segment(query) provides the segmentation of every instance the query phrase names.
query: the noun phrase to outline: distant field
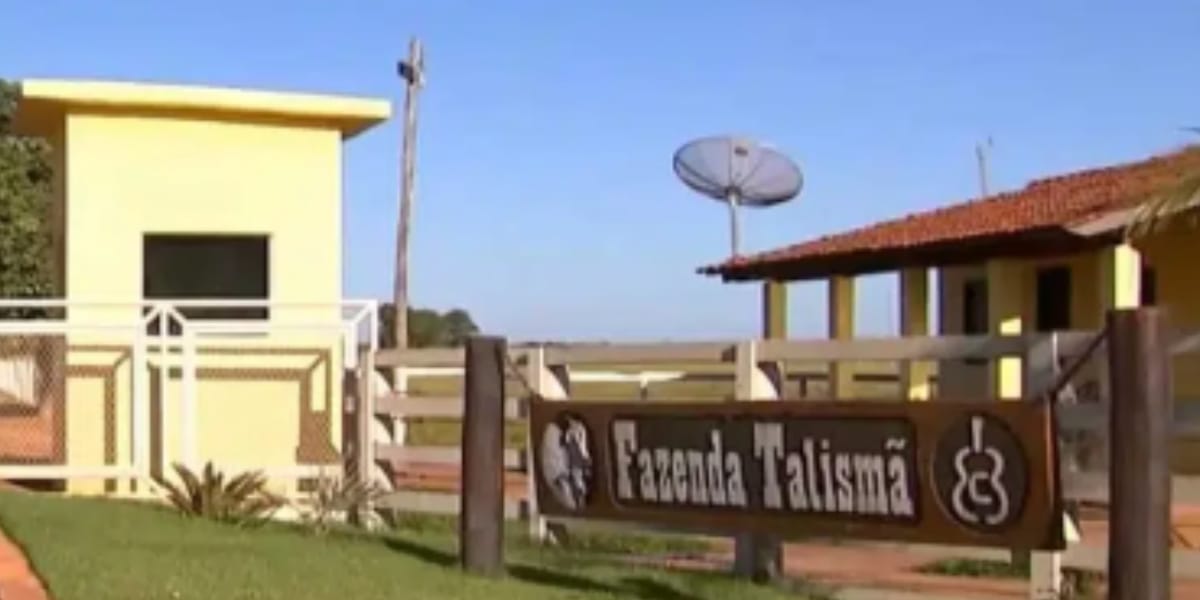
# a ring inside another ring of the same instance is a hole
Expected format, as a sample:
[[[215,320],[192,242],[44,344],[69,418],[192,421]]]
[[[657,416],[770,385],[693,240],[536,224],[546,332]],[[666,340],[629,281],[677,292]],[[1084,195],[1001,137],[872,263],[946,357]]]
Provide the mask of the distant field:
[[[645,371],[664,372],[684,372],[689,376],[683,380],[650,383],[647,388],[646,401],[727,401],[734,397],[733,364],[698,364],[677,363],[648,366],[623,364],[590,365],[577,371],[601,371],[634,374]],[[898,367],[895,363],[861,362],[852,365],[858,378],[855,388],[856,396],[863,398],[899,398]],[[828,386],[824,379],[827,372],[825,365],[806,363],[785,364],[788,378],[784,396],[791,398],[819,398],[828,395]],[[460,442],[460,422],[455,419],[426,419],[409,421],[409,443],[418,446],[455,446]],[[570,393],[572,398],[605,401],[637,401],[643,397],[638,382],[572,382]],[[460,397],[462,393],[462,377],[414,377],[409,380],[409,393],[415,396],[444,397]],[[509,423],[506,434],[509,447],[524,448],[525,423]],[[511,397],[527,396],[527,392],[523,384],[514,377],[506,380],[506,393]]]

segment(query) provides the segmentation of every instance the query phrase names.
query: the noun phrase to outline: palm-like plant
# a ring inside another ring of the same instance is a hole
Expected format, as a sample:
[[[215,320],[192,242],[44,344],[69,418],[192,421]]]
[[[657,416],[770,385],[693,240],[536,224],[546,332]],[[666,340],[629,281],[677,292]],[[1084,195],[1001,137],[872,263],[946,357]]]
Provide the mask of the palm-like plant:
[[[1184,174],[1178,182],[1150,199],[1138,209],[1126,232],[1128,237],[1133,238],[1142,237],[1159,230],[1171,222],[1175,216],[1200,205],[1200,167]],[[1200,135],[1200,126],[1186,129]]]
[[[183,514],[239,524],[258,522],[267,519],[277,510],[286,504],[285,500],[267,489],[265,475],[256,471],[242,473],[227,480],[225,474],[218,470],[209,461],[199,476],[184,465],[177,463],[172,466],[183,485],[177,485],[169,481],[161,482],[167,490],[170,503]]]
[[[324,534],[338,521],[345,517],[364,518],[362,512],[372,503],[378,500],[386,492],[383,487],[374,482],[362,482],[353,476],[339,477],[322,475],[316,480],[309,497],[308,503],[310,511],[304,515],[304,521],[316,534]]]

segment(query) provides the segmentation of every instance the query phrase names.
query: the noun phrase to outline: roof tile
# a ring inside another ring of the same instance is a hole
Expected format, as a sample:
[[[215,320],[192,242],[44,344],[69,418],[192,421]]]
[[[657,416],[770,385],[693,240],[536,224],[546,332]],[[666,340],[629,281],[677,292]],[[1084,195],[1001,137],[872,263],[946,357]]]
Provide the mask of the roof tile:
[[[747,268],[796,263],[844,254],[907,249],[928,245],[1057,227],[1064,228],[1108,213],[1133,207],[1185,175],[1200,168],[1200,146],[1188,146],[1170,153],[1154,156],[1144,160],[1053,176],[1033,181],[1021,189],[906,216],[752,255],[733,258],[721,264],[702,267],[700,273],[728,275]]]

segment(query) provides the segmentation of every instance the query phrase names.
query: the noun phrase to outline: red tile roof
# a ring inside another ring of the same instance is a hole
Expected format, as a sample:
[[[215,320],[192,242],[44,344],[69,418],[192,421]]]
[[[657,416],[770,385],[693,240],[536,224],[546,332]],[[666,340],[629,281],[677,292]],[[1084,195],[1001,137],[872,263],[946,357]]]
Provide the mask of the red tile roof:
[[[877,265],[887,263],[886,253],[911,253],[936,246],[943,248],[985,239],[1010,239],[1035,232],[1071,235],[1067,228],[1106,214],[1134,207],[1183,176],[1200,168],[1200,146],[1191,146],[1139,161],[1093,169],[1036,180],[1020,189],[879,223],[797,244],[731,260],[699,269],[702,274],[723,276],[726,280],[766,279],[772,277],[768,270],[789,268],[810,277],[820,276],[822,267],[837,262],[843,270],[849,262],[862,260]]]

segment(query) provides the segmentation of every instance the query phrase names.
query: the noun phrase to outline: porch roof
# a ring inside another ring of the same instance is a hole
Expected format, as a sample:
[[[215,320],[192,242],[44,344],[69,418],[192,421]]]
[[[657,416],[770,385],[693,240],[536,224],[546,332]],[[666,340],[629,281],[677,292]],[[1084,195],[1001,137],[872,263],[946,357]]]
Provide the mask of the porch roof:
[[[971,201],[903,217],[700,268],[699,273],[732,281],[817,279],[834,275],[856,275],[913,267],[943,266],[973,262],[999,256],[1014,257],[1079,251],[1107,243],[1119,235],[1130,214],[1140,204],[1190,172],[1200,169],[1200,146],[1189,146],[1139,161],[1080,171],[1036,180],[1022,188]]]

